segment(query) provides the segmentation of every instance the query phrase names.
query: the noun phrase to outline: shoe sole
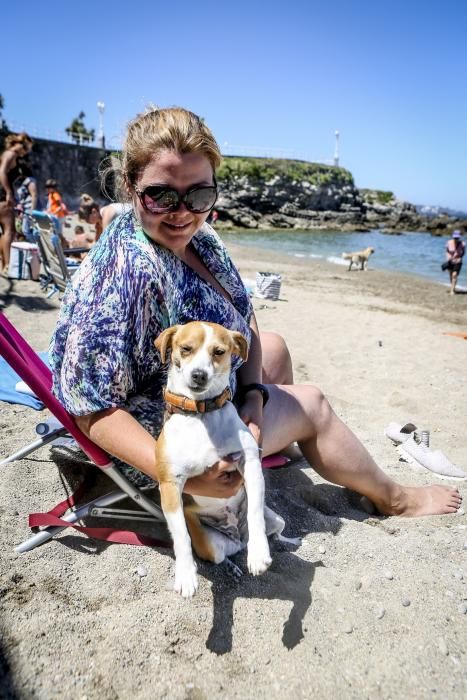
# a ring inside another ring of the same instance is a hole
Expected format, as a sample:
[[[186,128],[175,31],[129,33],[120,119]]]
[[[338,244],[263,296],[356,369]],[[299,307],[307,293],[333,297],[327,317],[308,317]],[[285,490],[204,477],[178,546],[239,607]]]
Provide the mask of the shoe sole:
[[[441,474],[426,467],[417,460],[410,454],[405,450],[404,450],[402,445],[399,445],[397,449],[398,453],[403,459],[403,460],[411,466],[415,472],[420,473],[428,473],[432,474],[438,478],[442,480],[451,480],[462,481],[467,479],[467,475],[463,476],[456,476]]]

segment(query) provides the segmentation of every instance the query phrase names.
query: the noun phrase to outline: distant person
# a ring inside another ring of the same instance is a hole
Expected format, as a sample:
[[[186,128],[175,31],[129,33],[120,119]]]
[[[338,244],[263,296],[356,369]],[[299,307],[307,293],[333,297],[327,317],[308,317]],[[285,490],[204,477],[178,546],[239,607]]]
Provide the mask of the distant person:
[[[216,223],[218,219],[218,213],[217,211],[213,209],[208,217],[207,221],[210,225],[214,226]]]
[[[16,208],[21,224],[21,230],[25,238],[29,242],[35,242],[30,232],[31,227],[28,215],[34,210],[40,210],[40,206],[38,192],[37,181],[32,175],[32,169],[26,164],[21,164],[21,174],[14,183],[17,206]]]
[[[68,208],[64,202],[61,195],[58,190],[58,186],[56,180],[52,179],[48,179],[45,184],[47,192],[47,213],[52,215],[60,219],[62,219],[69,214]]]
[[[76,225],[74,229],[74,236],[72,240],[68,241],[66,246],[69,250],[74,248],[90,250],[96,241],[95,236],[90,231],[86,231],[82,225]],[[68,253],[70,256],[82,259],[87,255],[85,251],[75,253]]]
[[[10,257],[11,245],[16,236],[15,225],[15,206],[14,183],[20,174],[20,167],[19,160],[27,155],[32,148],[33,140],[25,133],[9,134],[5,140],[5,149],[0,157],[0,226],[2,230],[0,241],[0,271],[3,275],[7,274]]]
[[[461,236],[461,232],[458,230],[454,230],[451,237],[446,246],[446,254],[447,268],[449,271],[451,287],[450,294],[453,295],[456,293],[456,288],[458,277],[462,267],[463,257],[465,253],[465,244]]]
[[[98,241],[103,230],[103,221],[98,203],[88,194],[85,193],[80,196],[80,204],[78,212],[78,217],[80,221],[84,221],[94,227],[95,231],[94,243]]]

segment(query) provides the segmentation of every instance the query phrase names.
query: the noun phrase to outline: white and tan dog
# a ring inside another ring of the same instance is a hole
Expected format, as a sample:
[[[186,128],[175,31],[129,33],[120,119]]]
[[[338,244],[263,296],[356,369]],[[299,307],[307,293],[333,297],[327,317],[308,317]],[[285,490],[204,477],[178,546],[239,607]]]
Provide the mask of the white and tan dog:
[[[354,263],[358,270],[359,265],[361,270],[365,270],[367,269],[369,257],[375,252],[375,249],[371,247],[367,247],[366,249],[360,251],[349,253],[342,253],[342,257],[350,261],[349,264],[348,271],[350,271]]]
[[[169,416],[157,441],[156,452],[156,477],[159,483],[162,508],[173,540],[175,557],[175,590],[185,597],[192,597],[198,585],[192,546],[199,557],[217,563],[244,548],[248,542],[248,570],[255,575],[265,573],[271,562],[267,534],[282,533],[285,521],[264,506],[264,482],[259,451],[254,437],[240,418],[230,398],[229,380],[231,368],[231,356],[235,354],[247,360],[247,340],[239,333],[228,330],[217,324],[205,322],[191,322],[168,328],[154,341],[164,363],[171,350],[171,360],[165,397]],[[181,495],[187,478],[199,475],[226,455],[233,455],[232,470],[238,468],[244,476],[244,485],[234,497],[225,499]]]

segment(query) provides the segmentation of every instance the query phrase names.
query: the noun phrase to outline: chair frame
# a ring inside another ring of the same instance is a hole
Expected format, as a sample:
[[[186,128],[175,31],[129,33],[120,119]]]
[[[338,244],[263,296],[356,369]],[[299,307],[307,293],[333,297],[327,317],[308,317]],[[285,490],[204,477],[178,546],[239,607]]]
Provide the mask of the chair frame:
[[[57,218],[44,212],[34,210],[25,214],[28,220],[33,238],[37,243],[42,264],[43,270],[39,278],[41,288],[48,293],[47,297],[49,298],[58,292],[63,293],[69,281],[79,265],[79,261],[74,264],[68,264],[65,254],[88,252],[88,248],[79,248],[63,249],[60,240],[60,222]]]
[[[52,429],[39,440],[4,460],[1,464],[5,464],[20,458],[63,434],[68,434],[73,437],[95,466],[102,470],[116,485],[119,489],[77,508],[62,518],[60,525],[46,527],[14,549],[18,552],[25,552],[51,539],[65,528],[64,521],[71,525],[87,515],[106,517],[130,517],[147,520],[151,518],[160,523],[165,521],[162,510],[139,489],[129,482],[115,466],[108,454],[95,444],[79,429],[74,420],[52,393],[52,374],[49,368],[40,358],[2,312],[0,312],[0,353],[12,368],[51,412],[58,424],[52,420]],[[120,512],[112,509],[110,516],[104,512],[107,507],[128,497],[144,510]]]

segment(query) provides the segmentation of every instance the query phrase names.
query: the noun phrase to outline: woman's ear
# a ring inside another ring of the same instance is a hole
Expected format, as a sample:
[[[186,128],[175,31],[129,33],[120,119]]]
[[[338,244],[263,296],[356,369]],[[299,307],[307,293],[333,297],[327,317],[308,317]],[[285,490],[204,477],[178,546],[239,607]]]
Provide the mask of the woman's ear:
[[[233,344],[233,352],[242,358],[242,360],[246,361],[248,357],[248,344],[246,339],[240,332],[231,332],[231,336]]]
[[[163,331],[157,338],[154,342],[156,348],[160,353],[162,362],[165,363],[166,359],[167,351],[171,349],[173,337],[179,328],[179,325],[175,325]]]

